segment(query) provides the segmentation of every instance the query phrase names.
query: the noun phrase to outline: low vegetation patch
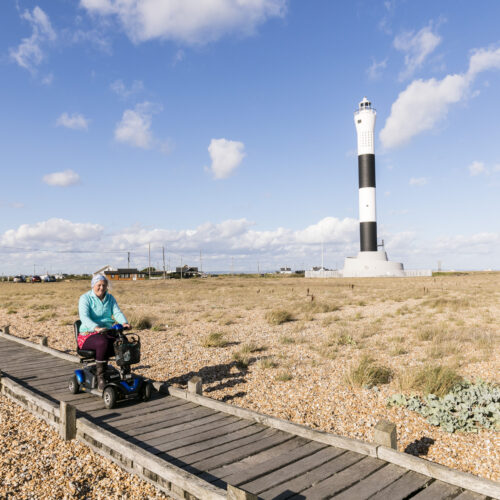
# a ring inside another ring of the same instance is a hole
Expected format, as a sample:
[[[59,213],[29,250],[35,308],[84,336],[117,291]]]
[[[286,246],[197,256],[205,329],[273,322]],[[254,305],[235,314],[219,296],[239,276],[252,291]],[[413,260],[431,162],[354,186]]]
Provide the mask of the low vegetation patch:
[[[346,382],[351,386],[356,386],[368,388],[388,383],[391,379],[393,374],[390,368],[377,364],[371,357],[364,355],[357,365],[353,365],[346,376]]]
[[[430,393],[424,397],[414,396],[408,397],[402,394],[396,394],[387,399],[387,406],[403,406],[418,413],[427,418],[429,424],[442,427],[446,431],[452,433],[456,431],[469,432],[477,432],[481,428],[500,431],[500,386],[493,384],[489,384],[479,380],[474,383],[463,381],[454,385],[452,389],[442,397]]]
[[[153,322],[151,318],[147,316],[139,316],[131,319],[131,324],[135,330],[144,330],[151,329],[153,325]]]
[[[285,310],[274,310],[268,312],[265,317],[268,323],[272,325],[279,325],[293,320],[293,315],[289,311]]]
[[[270,357],[266,357],[259,360],[258,363],[259,368],[264,369],[276,368],[276,367],[280,365],[274,360]]]
[[[204,347],[225,347],[228,345],[228,341],[225,339],[223,334],[218,332],[213,332],[208,335],[202,340],[201,345]]]
[[[421,391],[424,395],[431,394],[438,396],[444,396],[458,383],[463,380],[453,367],[438,365],[427,365],[417,369],[412,368],[407,370],[400,376],[399,381],[400,388],[404,391],[409,390]]]
[[[285,370],[280,372],[276,375],[276,380],[279,381],[284,382],[292,380],[293,377],[292,374],[288,371]]]
[[[250,363],[250,357],[246,354],[240,351],[237,351],[233,353],[232,359],[236,362],[236,366],[241,370],[246,370],[248,367]]]

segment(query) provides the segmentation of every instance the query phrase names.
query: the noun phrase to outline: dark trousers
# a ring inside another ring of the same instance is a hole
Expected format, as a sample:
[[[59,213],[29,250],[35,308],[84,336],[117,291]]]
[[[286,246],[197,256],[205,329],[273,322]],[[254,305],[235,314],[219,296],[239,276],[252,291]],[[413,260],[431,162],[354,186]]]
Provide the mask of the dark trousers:
[[[96,361],[107,361],[110,357],[114,356],[114,350],[113,345],[116,339],[115,337],[107,333],[103,334],[99,333],[90,336],[86,339],[81,349],[90,350],[96,350]]]

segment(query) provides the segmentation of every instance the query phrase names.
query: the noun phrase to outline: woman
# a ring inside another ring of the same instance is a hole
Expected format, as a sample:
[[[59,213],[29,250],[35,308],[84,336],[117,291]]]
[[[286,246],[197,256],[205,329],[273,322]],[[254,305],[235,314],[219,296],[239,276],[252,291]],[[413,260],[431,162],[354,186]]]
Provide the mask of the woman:
[[[126,318],[120,309],[115,299],[111,294],[107,293],[108,285],[108,281],[106,277],[102,275],[95,275],[91,282],[91,290],[80,297],[79,302],[79,314],[81,322],[78,338],[78,348],[83,349],[96,350],[96,361],[98,385],[98,390],[103,390],[105,385],[104,374],[109,357],[114,355],[113,344],[116,338],[108,333],[101,333],[112,327],[115,322],[120,323],[126,328],[130,327]]]

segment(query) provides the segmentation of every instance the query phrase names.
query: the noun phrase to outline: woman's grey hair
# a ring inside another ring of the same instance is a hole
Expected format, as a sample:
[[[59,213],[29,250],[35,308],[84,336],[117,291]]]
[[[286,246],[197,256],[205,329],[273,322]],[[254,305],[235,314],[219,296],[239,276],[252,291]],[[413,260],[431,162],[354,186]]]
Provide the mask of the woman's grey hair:
[[[91,281],[91,288],[93,288],[97,283],[101,281],[106,281],[104,282],[108,283],[108,279],[103,275],[102,274],[98,274],[94,276],[93,277]]]

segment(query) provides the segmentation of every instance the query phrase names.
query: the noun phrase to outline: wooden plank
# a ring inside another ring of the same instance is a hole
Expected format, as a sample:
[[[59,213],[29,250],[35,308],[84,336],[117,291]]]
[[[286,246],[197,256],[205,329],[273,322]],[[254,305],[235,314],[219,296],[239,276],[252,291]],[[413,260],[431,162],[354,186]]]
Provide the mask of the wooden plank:
[[[377,493],[385,487],[395,482],[405,474],[406,470],[403,468],[393,464],[390,464],[385,466],[363,480],[339,494],[336,498],[340,500],[350,500],[354,498],[365,499],[370,497],[374,494]]]
[[[247,467],[245,470],[236,472],[230,475],[225,476],[224,479],[227,483],[237,486],[243,485],[251,482],[256,482],[259,477],[263,482],[268,480],[277,484],[281,473],[287,474],[286,469],[292,467],[295,469],[295,463],[299,467],[303,467],[303,462],[312,460],[315,464],[318,460],[317,453],[321,450],[328,449],[326,445],[319,443],[309,441],[302,446],[295,449],[256,464],[252,467]],[[343,452],[342,450],[335,454],[335,449],[332,449],[335,456]],[[325,458],[322,456],[321,460],[326,461],[331,457]],[[268,487],[263,487],[260,491],[264,491]],[[248,489],[245,485],[242,489]],[[279,469],[279,473],[275,472]]]
[[[2,360],[2,370],[13,375],[28,373],[41,369],[53,366],[66,366],[70,368],[76,366],[47,355],[47,357],[25,357],[17,359],[11,359],[7,361]]]
[[[308,443],[309,441],[299,437],[294,437],[294,438],[270,449],[264,451],[247,457],[240,461],[208,471],[207,474],[221,478],[247,470],[248,468],[279,456],[284,453],[288,453]],[[234,419],[238,417],[230,417]]]
[[[432,481],[432,478],[412,471],[407,471],[402,477],[382,490],[371,498],[371,500],[403,499],[419,491]]]
[[[179,429],[173,436],[170,432],[168,435],[163,434],[152,439],[144,440],[149,446],[154,446],[156,447],[167,442],[172,442],[199,434],[212,431],[240,421],[237,417],[227,416],[225,418],[213,420],[203,425],[196,427],[188,427],[183,429]]]
[[[230,484],[236,483],[236,486],[240,486],[245,490],[257,494],[285,482],[290,481],[299,476],[319,466],[346,452],[337,448],[329,447],[323,447],[318,443],[312,442],[297,450],[306,449],[307,455],[297,460],[287,463],[283,460],[281,465],[273,470],[273,465],[269,463],[264,463],[238,478],[233,476],[224,479]],[[299,450],[294,454],[299,457]],[[270,471],[266,474],[266,467]]]
[[[427,487],[420,492],[413,496],[412,499],[419,500],[445,500],[453,498],[461,492],[461,489],[457,487],[441,481],[434,481]]]
[[[308,439],[371,456],[376,458],[377,454],[377,446],[373,444],[350,438],[338,436],[321,431],[311,429],[303,425],[292,423],[288,421],[274,417],[269,416],[249,409],[237,407],[223,402],[192,393],[173,387],[169,387],[169,393],[174,396],[182,398],[213,409],[235,415],[241,418],[250,419],[264,425]]]
[[[168,405],[157,405],[150,407],[147,404],[145,405],[138,406],[136,412],[131,412],[119,418],[115,418],[107,420],[107,423],[111,423],[122,430],[126,430],[128,428],[136,428],[137,426],[138,419],[141,421],[143,426],[156,422],[160,420],[167,421],[199,407],[188,403],[185,405],[178,405],[172,406]]]
[[[230,462],[226,462],[218,463],[218,459],[220,455],[226,456],[235,449],[240,449],[245,446],[254,442],[258,439],[270,439],[278,433],[274,430],[262,428],[257,434],[253,434],[243,439],[231,441],[208,450],[202,451],[186,456],[182,457],[182,460],[176,460],[185,464],[191,464],[197,466],[198,463],[203,463],[204,467],[197,467],[201,471],[205,471]],[[158,455],[161,457],[168,458],[175,461],[174,457],[166,453]],[[208,459],[214,459],[214,464],[210,463]],[[237,460],[235,459],[230,461],[233,462]],[[248,457],[248,454],[243,455]]]
[[[195,428],[206,423],[213,421],[217,421],[222,419],[231,418],[231,417],[219,412],[220,413],[210,414],[204,417],[199,418],[195,420],[192,420],[186,423],[180,423],[176,425],[163,429],[145,432],[144,434],[139,434],[131,438],[131,442],[136,442],[139,440],[146,442],[150,439],[154,439],[154,438],[175,433],[181,430],[189,428]]]
[[[331,496],[341,491],[386,465],[383,461],[369,457],[365,458],[336,474],[316,484],[297,495],[290,498],[306,498],[309,500],[316,500]]]
[[[381,459],[401,466],[406,468],[459,487],[465,489],[496,498],[500,498],[500,483],[475,476],[471,474],[449,468],[440,464],[391,449],[381,445],[377,449],[377,456]]]
[[[168,410],[160,412],[160,416],[156,416],[152,419],[139,426],[135,423],[130,423],[123,426],[118,422],[114,422],[114,426],[121,431],[126,432],[131,436],[135,437],[146,430],[151,431],[157,428],[166,428],[184,422],[192,420],[192,419],[210,414],[206,409],[196,407],[194,408],[188,408],[173,414]]]
[[[140,404],[136,401],[132,401],[129,405],[121,407],[115,408],[113,412],[109,413],[101,413],[99,417],[92,416],[96,422],[104,422],[108,424],[120,423],[124,425],[136,419],[141,419],[148,415],[154,414],[158,412],[175,408],[181,406],[162,398],[156,398]]]
[[[487,497],[483,495],[469,491],[464,491],[452,500],[487,500]]]
[[[246,420],[239,419],[235,422],[231,422],[227,424],[197,433],[181,437],[175,436],[176,439],[166,441],[152,446],[149,442],[145,449],[150,452],[156,454],[160,452],[171,452],[171,450],[175,450],[187,447],[207,441],[214,441],[214,438],[222,436],[226,437],[229,435],[237,434],[237,432],[255,424]]]
[[[354,452],[348,451],[326,463],[304,474],[299,476],[292,480],[273,487],[258,494],[263,499],[278,499],[283,500],[299,493],[309,488],[313,485],[330,477],[342,470],[361,460],[365,456]]]
[[[201,470],[206,470],[234,462],[253,454],[273,447],[292,438],[292,436],[272,429],[268,429],[256,435],[253,435],[248,438],[241,440],[232,442],[227,444],[227,450],[224,450],[224,446],[218,447],[205,454],[205,458],[203,459],[204,452],[191,456],[183,457],[183,460],[191,462],[193,466]],[[193,463],[193,458],[202,459]],[[254,440],[259,436],[261,437],[258,441]]]
[[[263,430],[263,428],[252,422],[247,421],[248,425],[241,429],[234,432],[227,433],[211,439],[205,440],[199,434],[200,441],[190,445],[182,446],[169,450],[168,454],[173,457],[180,458],[208,450],[216,450],[218,446],[223,445],[249,437],[259,433]]]
[[[109,411],[104,410],[92,412],[92,418],[99,422],[99,419],[106,420],[106,421],[110,418],[114,418],[120,415],[126,415],[131,410],[133,410],[135,405],[130,404],[129,406],[125,405],[120,406],[119,408],[115,408],[111,414]],[[170,397],[162,395],[153,394],[153,396],[150,402],[156,404],[161,401],[168,407],[169,403],[174,400],[174,398],[170,399]],[[175,401],[179,401],[179,400],[175,398]]]

